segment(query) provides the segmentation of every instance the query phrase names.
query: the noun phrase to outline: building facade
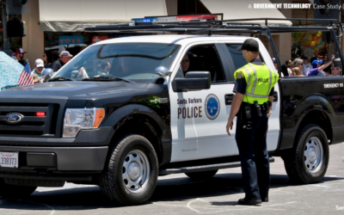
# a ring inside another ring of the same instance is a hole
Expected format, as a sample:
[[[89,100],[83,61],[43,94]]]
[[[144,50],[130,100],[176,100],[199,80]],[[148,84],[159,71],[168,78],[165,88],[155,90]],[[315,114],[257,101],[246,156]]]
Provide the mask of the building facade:
[[[26,36],[21,39],[22,48],[27,52],[26,56],[33,67],[36,58],[42,58],[44,52],[51,54],[53,51],[58,52],[65,49],[69,50],[72,54],[76,54],[85,47],[91,44],[104,39],[130,36],[130,34],[110,33],[92,33],[86,32],[82,29],[87,26],[108,25],[126,23],[130,22],[132,18],[142,18],[146,16],[159,16],[193,14],[216,13],[223,13],[224,19],[287,18],[314,18],[314,8],[306,9],[253,9],[248,6],[256,3],[310,3],[315,1],[301,0],[242,0],[238,1],[228,0],[117,0],[85,0],[81,1],[77,0],[30,0],[28,3],[28,13],[21,16],[26,25]],[[282,63],[290,59],[306,54],[310,57],[318,53],[323,49],[329,49],[330,44],[326,45],[323,40],[327,39],[315,31],[314,34],[303,34],[297,35],[289,33],[278,34],[274,34],[273,38]],[[268,49],[272,57],[274,57],[267,37],[262,36],[261,39]],[[273,24],[286,26],[292,23],[284,21],[279,21]],[[302,37],[307,36],[307,40],[297,39],[297,36]],[[262,24],[263,20],[257,20],[254,22]],[[309,49],[312,44],[315,48]],[[294,54],[296,46],[298,51]]]

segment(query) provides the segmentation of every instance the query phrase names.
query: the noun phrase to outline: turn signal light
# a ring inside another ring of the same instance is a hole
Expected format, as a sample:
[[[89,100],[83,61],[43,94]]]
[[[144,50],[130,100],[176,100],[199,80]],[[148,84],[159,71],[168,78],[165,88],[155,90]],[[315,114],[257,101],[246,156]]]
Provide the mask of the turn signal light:
[[[105,115],[105,113],[104,109],[96,109],[94,123],[94,128],[98,128],[98,127],[100,124]]]

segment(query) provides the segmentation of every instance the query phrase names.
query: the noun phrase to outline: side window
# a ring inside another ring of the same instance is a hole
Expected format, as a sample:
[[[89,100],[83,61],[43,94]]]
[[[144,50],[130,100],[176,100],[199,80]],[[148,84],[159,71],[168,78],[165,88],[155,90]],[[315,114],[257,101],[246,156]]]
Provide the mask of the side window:
[[[242,51],[240,50],[236,50],[243,44],[227,44],[227,47],[231,56],[235,69],[236,70],[240,68],[246,64],[248,63],[246,61],[242,54]]]
[[[182,62],[181,63],[181,68],[184,74],[188,72],[197,71],[208,71],[211,73],[212,83],[217,83],[226,82],[222,66],[219,59],[218,54],[216,50],[215,45],[211,44],[206,44],[208,45],[201,45],[195,46],[189,49],[187,53],[183,58]]]
[[[243,44],[226,44],[227,47],[233,62],[234,67],[233,76],[235,71],[236,70],[242,67],[247,64],[247,62],[243,56],[241,50],[236,50]],[[260,58],[264,63],[264,60],[260,54]],[[234,80],[234,76],[230,77],[230,80]]]

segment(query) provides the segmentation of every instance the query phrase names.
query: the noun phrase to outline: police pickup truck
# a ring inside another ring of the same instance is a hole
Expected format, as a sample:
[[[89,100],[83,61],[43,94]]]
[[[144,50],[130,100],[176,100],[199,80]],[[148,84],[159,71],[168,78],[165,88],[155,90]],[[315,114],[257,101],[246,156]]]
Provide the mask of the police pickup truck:
[[[65,65],[47,83],[19,87],[0,92],[0,197],[30,195],[38,186],[51,187],[63,186],[65,182],[99,185],[106,196],[113,202],[128,205],[144,203],[152,196],[159,176],[176,173],[184,173],[192,179],[205,179],[214,176],[219,169],[240,166],[235,138],[235,122],[231,137],[225,131],[233,96],[234,72],[246,63],[238,48],[247,37],[243,36],[184,35],[155,35],[127,37],[102,41],[88,47]],[[267,147],[271,155],[283,157],[289,178],[296,183],[315,183],[321,181],[326,172],[329,161],[329,146],[344,141],[344,105],[343,101],[344,81],[343,76],[329,77],[283,77],[274,88],[273,112],[270,117],[267,138]],[[255,38],[259,44],[261,58],[271,70],[277,72],[267,50],[259,39]],[[333,31],[331,27],[325,27],[327,31]]]

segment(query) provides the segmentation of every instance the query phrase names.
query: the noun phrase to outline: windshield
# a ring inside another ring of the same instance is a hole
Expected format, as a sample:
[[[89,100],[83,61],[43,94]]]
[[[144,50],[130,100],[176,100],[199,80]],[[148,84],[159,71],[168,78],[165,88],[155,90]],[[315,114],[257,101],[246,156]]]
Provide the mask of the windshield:
[[[113,43],[115,44],[110,44],[91,46],[83,52],[78,55],[55,75],[54,78],[62,77],[72,79],[76,81],[87,80],[87,79],[97,81],[105,80],[101,77],[117,77],[119,78],[110,80],[127,80],[135,82],[149,82],[159,77],[159,75],[155,73],[155,69],[160,66],[163,66],[169,69],[181,46],[173,44],[151,43]]]

